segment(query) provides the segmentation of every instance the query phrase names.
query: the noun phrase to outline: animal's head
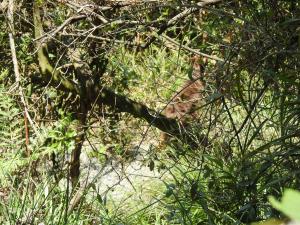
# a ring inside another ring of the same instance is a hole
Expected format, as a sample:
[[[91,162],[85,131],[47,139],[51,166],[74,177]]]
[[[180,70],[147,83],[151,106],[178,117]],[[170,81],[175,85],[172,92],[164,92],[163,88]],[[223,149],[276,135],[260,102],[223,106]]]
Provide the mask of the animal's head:
[[[193,80],[198,79],[203,77],[203,72],[204,74],[205,67],[207,63],[200,55],[195,54],[195,55],[192,56],[190,60],[191,60],[192,68],[191,79]]]

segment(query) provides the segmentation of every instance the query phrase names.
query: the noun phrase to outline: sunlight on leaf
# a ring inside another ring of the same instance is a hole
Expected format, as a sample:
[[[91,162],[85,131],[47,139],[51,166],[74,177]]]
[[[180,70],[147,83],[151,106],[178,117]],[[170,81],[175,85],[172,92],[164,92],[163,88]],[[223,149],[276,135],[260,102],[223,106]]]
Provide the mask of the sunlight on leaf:
[[[290,189],[286,189],[284,193],[281,202],[277,201],[273,196],[269,197],[269,200],[272,206],[276,209],[283,213],[291,219],[298,221],[300,221],[300,212],[300,192]]]

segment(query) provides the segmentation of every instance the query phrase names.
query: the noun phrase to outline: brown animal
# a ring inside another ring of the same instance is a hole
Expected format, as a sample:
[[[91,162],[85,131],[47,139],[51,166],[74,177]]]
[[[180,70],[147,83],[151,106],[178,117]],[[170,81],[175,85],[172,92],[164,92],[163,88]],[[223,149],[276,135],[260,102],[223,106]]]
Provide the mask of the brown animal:
[[[176,119],[180,123],[181,127],[185,126],[186,122],[195,116],[195,109],[197,105],[198,105],[202,98],[202,91],[204,90],[205,84],[203,80],[203,75],[204,69],[202,63],[201,65],[201,60],[200,56],[196,55],[191,58],[192,64],[193,65],[192,70],[192,79],[185,82],[183,86],[175,95],[170,102],[166,107],[163,113],[167,118]],[[160,139],[160,146],[164,146],[170,137],[167,133],[162,133]]]

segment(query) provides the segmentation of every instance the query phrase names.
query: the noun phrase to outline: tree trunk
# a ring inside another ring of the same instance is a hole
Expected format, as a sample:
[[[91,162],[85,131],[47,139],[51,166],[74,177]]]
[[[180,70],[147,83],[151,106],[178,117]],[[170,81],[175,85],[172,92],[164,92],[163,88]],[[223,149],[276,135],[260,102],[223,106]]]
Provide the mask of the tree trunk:
[[[80,185],[79,183],[80,169],[80,156],[83,143],[85,139],[86,121],[87,110],[86,109],[83,102],[81,100],[80,107],[80,112],[77,113],[77,117],[78,123],[77,122],[76,132],[77,134],[75,138],[75,147],[73,151],[71,156],[70,169],[70,177],[73,190],[74,189]]]

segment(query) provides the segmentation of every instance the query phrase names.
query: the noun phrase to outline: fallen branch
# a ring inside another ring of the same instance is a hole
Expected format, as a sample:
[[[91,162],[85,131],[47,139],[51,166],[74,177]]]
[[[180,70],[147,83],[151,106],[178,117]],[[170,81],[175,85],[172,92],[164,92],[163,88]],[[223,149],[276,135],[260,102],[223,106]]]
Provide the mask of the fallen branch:
[[[96,103],[101,106],[106,105],[118,112],[125,112],[130,114],[135,117],[143,119],[149,123],[149,125],[153,126],[164,132],[181,139],[183,138],[181,132],[182,128],[175,119],[168,118],[143,104],[137,102],[125,96],[118,94],[99,84],[90,83],[90,80],[85,83],[77,84],[71,80],[64,77],[59,70],[53,68],[50,63],[47,53],[47,47],[45,43],[37,43],[38,49],[38,60],[41,73],[43,79],[36,79],[35,81],[43,82],[66,92],[70,92],[80,96],[80,98],[84,98],[85,102],[90,105]],[[43,35],[42,23],[38,6],[34,3],[34,13],[35,35],[36,38]],[[82,93],[87,93],[83,97]]]

